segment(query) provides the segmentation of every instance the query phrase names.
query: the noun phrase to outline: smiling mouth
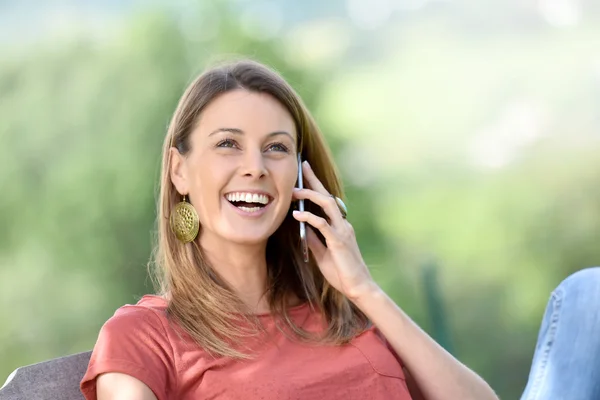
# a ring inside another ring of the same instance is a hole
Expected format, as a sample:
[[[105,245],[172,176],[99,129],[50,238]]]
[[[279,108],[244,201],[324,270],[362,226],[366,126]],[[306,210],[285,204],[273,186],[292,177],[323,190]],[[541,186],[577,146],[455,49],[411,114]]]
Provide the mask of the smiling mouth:
[[[247,194],[232,193],[225,195],[225,199],[231,203],[234,206],[246,212],[255,212],[260,210],[266,207],[272,200],[269,196],[265,195]]]
[[[234,201],[229,203],[240,209],[247,212],[254,212],[263,209],[266,205],[258,203],[237,202]]]

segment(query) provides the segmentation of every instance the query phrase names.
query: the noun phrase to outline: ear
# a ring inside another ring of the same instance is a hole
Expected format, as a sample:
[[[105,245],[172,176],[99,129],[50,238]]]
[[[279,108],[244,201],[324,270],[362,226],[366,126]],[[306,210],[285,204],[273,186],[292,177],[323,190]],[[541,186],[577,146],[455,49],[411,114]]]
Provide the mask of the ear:
[[[179,153],[178,149],[172,146],[169,150],[170,164],[170,177],[176,189],[179,193],[186,196],[189,192],[187,177],[187,171],[185,161],[185,157]]]

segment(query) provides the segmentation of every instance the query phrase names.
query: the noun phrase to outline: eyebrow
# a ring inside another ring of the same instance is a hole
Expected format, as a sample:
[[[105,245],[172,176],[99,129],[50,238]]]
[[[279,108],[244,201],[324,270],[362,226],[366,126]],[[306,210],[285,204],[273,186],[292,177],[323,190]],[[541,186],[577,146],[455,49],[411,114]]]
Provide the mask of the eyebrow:
[[[239,135],[242,135],[246,133],[242,130],[237,128],[218,128],[212,132],[208,135],[209,137],[215,134],[222,132],[227,132]],[[295,139],[294,138],[289,132],[285,131],[275,131],[268,134],[267,137],[271,137],[281,135],[285,135],[289,136],[293,141]]]

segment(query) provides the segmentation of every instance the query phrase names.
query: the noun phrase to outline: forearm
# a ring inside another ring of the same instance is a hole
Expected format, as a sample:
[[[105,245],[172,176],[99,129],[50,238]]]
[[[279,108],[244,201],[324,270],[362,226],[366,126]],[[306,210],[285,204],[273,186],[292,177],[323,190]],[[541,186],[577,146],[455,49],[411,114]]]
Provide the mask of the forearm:
[[[465,400],[474,399],[478,400],[499,399],[484,380],[456,359],[439,345],[412,321],[377,285],[373,284],[357,297],[354,302],[369,318],[386,338],[403,362],[423,394],[427,400],[453,400],[458,399]]]

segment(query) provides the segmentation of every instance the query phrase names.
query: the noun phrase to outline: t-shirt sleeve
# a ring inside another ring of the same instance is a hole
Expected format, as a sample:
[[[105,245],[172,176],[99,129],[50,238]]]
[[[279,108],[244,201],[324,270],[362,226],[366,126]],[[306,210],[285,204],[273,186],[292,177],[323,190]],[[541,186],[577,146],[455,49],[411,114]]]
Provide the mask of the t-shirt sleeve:
[[[388,349],[396,359],[401,366],[404,374],[408,389],[411,395],[413,400],[424,400],[425,398],[421,390],[410,373],[406,367],[404,363],[395,350],[389,342],[381,332],[377,329],[377,333],[384,342]]]
[[[117,372],[129,375],[143,382],[153,391],[158,400],[163,400],[167,398],[168,388],[173,381],[174,371],[173,352],[162,319],[152,310],[135,306],[125,306],[118,310],[103,326],[93,350],[89,364],[80,386],[82,393],[87,400],[96,400],[96,378],[101,374],[109,372]]]
[[[399,363],[400,365],[404,367],[404,364],[394,349],[386,338],[380,330],[376,328],[374,328],[376,334],[385,345],[388,350],[389,350]]]

